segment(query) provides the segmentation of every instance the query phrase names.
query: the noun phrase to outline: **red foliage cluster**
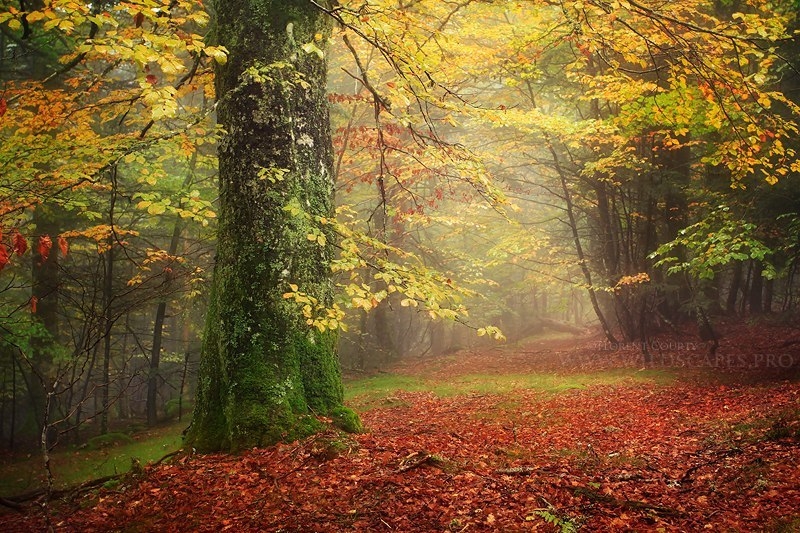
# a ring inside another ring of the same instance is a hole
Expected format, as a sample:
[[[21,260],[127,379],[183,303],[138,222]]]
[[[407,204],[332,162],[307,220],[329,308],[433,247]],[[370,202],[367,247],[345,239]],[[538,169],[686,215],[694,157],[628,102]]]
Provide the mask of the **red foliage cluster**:
[[[0,271],[11,261],[12,254],[19,256],[24,255],[28,249],[28,243],[25,237],[15,228],[11,235],[11,244],[8,246],[2,242],[3,238],[2,230],[0,233]],[[38,238],[37,252],[40,257],[40,265],[46,262],[48,258],[53,245],[52,238],[48,235],[43,235]],[[57,236],[57,244],[62,257],[67,257],[69,250],[69,244],[66,238],[62,236]]]
[[[3,234],[0,230],[0,271],[10,262],[12,253],[16,254],[18,256],[22,256],[26,251],[28,246],[25,238],[16,229],[12,232],[11,239],[11,244],[10,248],[2,243]]]
[[[372,103],[372,96],[367,93],[353,94],[333,93],[329,93],[327,96],[329,102],[334,103],[344,103],[363,102]]]

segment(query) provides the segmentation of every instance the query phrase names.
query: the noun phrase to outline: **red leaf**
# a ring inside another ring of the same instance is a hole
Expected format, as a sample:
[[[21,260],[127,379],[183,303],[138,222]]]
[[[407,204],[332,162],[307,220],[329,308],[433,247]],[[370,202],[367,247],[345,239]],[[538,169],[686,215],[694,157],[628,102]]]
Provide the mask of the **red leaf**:
[[[136,28],[142,27],[141,26],[144,20],[144,16],[142,12],[138,12],[134,17],[134,23]]]
[[[42,263],[46,262],[49,256],[50,251],[52,247],[52,239],[48,235],[44,235],[39,237],[38,252],[41,258]]]
[[[12,237],[13,246],[13,250],[18,256],[22,256],[28,249],[28,245],[26,240],[16,229]]]
[[[158,80],[156,76],[152,74],[148,74],[145,79],[146,81],[152,85],[156,85]]]
[[[30,300],[30,305],[31,313],[36,315],[38,303],[38,297],[34,296],[32,296]]]
[[[0,244],[0,270],[1,270],[8,264],[9,260],[9,254],[7,249],[5,245],[4,244]]]
[[[7,103],[5,99],[4,98],[0,98],[0,117],[1,117],[6,113],[7,109]]]
[[[61,253],[62,257],[66,257],[68,254],[69,248],[69,244],[67,240],[62,236],[59,236],[57,240],[59,249]]]

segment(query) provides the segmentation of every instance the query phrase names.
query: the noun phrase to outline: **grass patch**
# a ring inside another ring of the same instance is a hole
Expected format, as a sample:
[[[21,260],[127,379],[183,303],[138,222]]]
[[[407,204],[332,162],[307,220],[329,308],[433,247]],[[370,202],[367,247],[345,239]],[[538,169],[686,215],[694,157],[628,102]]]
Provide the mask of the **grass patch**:
[[[467,394],[504,394],[517,390],[537,390],[553,394],[566,391],[602,385],[611,385],[641,383],[667,384],[675,381],[675,375],[665,370],[642,370],[618,369],[609,371],[586,374],[567,374],[563,375],[548,373],[514,374],[476,374],[457,376],[447,381],[443,381],[405,375],[386,374],[352,381],[345,384],[345,399],[352,405],[361,410],[367,410],[378,406],[393,405],[392,396],[398,392],[432,392],[440,397],[449,397]],[[402,401],[395,405],[403,405]]]
[[[72,447],[54,451],[51,455],[51,464],[57,488],[62,488],[100,477],[127,472],[131,467],[131,462],[135,457],[143,464],[158,460],[166,454],[179,449],[182,444],[181,433],[186,424],[175,424],[130,437],[131,441],[127,442],[123,439],[102,439],[103,445],[94,450],[87,446],[80,450]],[[0,469],[0,496],[12,496],[36,489],[44,485],[45,475],[39,451],[20,457],[13,458],[3,462]]]
[[[800,410],[793,408],[787,408],[767,416],[763,416],[734,423],[726,422],[720,422],[712,433],[708,435],[705,441],[708,445],[721,445],[732,446],[744,443],[752,444],[764,441],[778,441],[786,439],[800,440]]]
[[[768,531],[772,531],[776,533],[794,533],[800,530],[800,515],[796,516],[775,519],[768,529]]]
[[[113,432],[91,438],[87,443],[87,447],[91,450],[96,450],[130,444],[134,444],[135,442],[131,436],[125,433]]]

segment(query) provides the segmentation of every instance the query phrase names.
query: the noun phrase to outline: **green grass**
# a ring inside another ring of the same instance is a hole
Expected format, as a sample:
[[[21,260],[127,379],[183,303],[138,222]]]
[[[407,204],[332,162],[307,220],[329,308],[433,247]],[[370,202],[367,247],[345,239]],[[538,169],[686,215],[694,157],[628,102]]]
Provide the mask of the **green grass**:
[[[794,533],[800,530],[800,516],[789,516],[791,517],[776,518],[767,530],[776,532],[777,533]]]
[[[118,439],[96,449],[85,447],[81,449],[69,448],[51,453],[51,465],[57,489],[102,477],[126,472],[131,468],[131,459],[136,458],[143,464],[158,460],[166,454],[179,449],[182,443],[181,432],[186,424],[176,424],[132,436],[132,442],[125,444],[123,439]],[[36,450],[24,456],[11,459],[0,464],[0,496],[12,496],[42,487],[46,479],[42,463],[41,453]]]
[[[440,397],[449,397],[466,394],[505,394],[518,390],[537,390],[553,394],[600,385],[643,383],[665,384],[674,380],[675,376],[664,371],[624,369],[590,374],[510,374],[506,375],[480,374],[456,376],[446,381],[403,375],[386,374],[348,382],[345,389],[347,403],[362,411],[378,406],[402,406],[406,403],[394,396],[400,391],[417,392],[431,392]],[[57,488],[64,487],[105,476],[127,472],[134,457],[144,464],[160,459],[168,453],[179,449],[182,443],[181,434],[185,424],[178,424],[133,435],[128,443],[128,437],[120,434],[93,439],[91,447],[58,449],[50,455]],[[12,496],[41,487],[45,480],[40,451],[32,450],[28,455],[11,458],[0,463],[0,496]]]
[[[504,394],[517,390],[537,390],[549,393],[555,393],[601,385],[613,385],[627,383],[643,383],[665,384],[673,382],[676,376],[668,372],[659,370],[640,370],[620,369],[610,371],[587,374],[560,375],[548,373],[518,374],[474,374],[454,377],[447,381],[434,380],[414,376],[387,374],[351,381],[345,384],[345,396],[348,403],[360,409],[367,409],[381,405],[394,404],[403,405],[403,402],[394,402],[392,396],[398,392],[432,392],[440,397],[449,397],[466,394]]]

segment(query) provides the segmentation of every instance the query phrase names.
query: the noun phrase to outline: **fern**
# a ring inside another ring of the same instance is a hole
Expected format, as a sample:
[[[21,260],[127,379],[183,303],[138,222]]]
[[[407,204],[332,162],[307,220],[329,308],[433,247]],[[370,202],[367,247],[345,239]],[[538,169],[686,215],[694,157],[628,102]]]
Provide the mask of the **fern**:
[[[543,509],[535,511],[535,514],[543,519],[547,522],[559,528],[562,533],[576,533],[578,530],[578,526],[570,520],[561,517],[548,510]]]

